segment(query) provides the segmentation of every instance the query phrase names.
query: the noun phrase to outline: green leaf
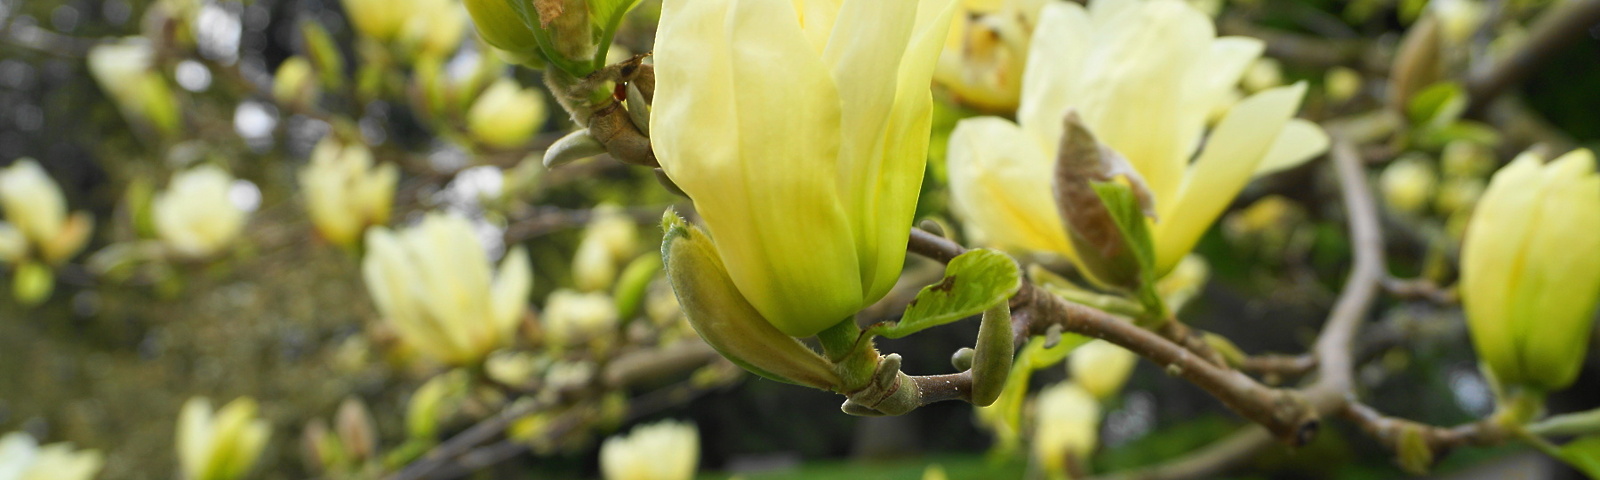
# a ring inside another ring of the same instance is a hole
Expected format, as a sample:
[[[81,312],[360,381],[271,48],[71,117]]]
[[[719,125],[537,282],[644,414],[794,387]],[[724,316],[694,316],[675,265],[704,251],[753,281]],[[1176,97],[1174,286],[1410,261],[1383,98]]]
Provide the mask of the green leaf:
[[[611,42],[622,21],[628,12],[639,4],[641,0],[588,0],[591,20],[594,24],[595,30],[598,34],[596,55],[594,59],[593,68],[597,70],[604,67],[607,53]]]
[[[1143,212],[1136,195],[1131,187],[1120,182],[1091,182],[1091,186],[1104,204],[1134,255],[1141,269],[1141,274],[1147,284],[1153,280],[1154,260],[1153,242]]]
[[[627,266],[619,277],[614,289],[613,294],[620,318],[627,322],[639,314],[640,308],[648,291],[650,285],[655,279],[662,268],[661,256],[648,254],[641,256],[633,261]]]
[[[1464,112],[1468,104],[1468,97],[1463,87],[1455,82],[1441,82],[1429,86],[1414,96],[1407,107],[1407,113],[1414,125],[1436,128],[1442,128],[1458,120]]]
[[[871,328],[870,333],[890,338],[900,338],[928,328],[946,324],[978,314],[1000,302],[1005,301],[1021,287],[1019,270],[1014,260],[1005,254],[991,249],[974,249],[956,257],[947,266],[944,278],[940,283],[924,287],[910,304],[901,320],[892,324],[880,324]]]
[[[1592,435],[1579,438],[1560,447],[1560,454],[1559,458],[1573,467],[1583,472],[1591,478],[1600,478],[1600,435]]]

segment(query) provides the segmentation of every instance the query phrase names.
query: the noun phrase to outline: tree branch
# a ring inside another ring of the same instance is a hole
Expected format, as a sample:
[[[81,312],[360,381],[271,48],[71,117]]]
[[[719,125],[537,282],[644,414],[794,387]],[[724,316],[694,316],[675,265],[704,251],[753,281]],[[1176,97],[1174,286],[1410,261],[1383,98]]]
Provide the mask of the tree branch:
[[[1574,0],[1551,7],[1539,16],[1532,26],[1523,43],[1510,53],[1499,57],[1494,63],[1480,67],[1468,75],[1466,86],[1471,100],[1469,115],[1480,115],[1490,103],[1507,89],[1525,79],[1567,45],[1583,37],[1586,31],[1600,24],[1600,0]]]
[[[1303,445],[1315,435],[1319,422],[1318,416],[1299,392],[1269,388],[1239,372],[1217,364],[1179,344],[1154,332],[1139,327],[1123,319],[1099,310],[1066,301],[1026,281],[1012,301],[1014,330],[1020,342],[1032,335],[1043,335],[1053,326],[1060,326],[1064,331],[1108,340],[1154,362],[1171,374],[1185,379],[1205,390],[1241,416],[1266,427],[1279,439],[1292,445]],[[967,250],[952,241],[914,228],[907,246],[912,252],[946,263]]]

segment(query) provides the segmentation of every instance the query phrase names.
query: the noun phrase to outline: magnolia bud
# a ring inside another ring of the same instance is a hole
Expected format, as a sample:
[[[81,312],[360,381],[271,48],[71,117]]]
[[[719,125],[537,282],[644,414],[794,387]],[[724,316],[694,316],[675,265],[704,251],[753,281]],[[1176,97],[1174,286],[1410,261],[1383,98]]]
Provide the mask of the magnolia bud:
[[[1600,237],[1593,233],[1600,230],[1600,175],[1596,175],[1594,154],[1581,148],[1544,165],[1536,154],[1526,153],[1494,175],[1476,210],[1462,247],[1460,292],[1471,336],[1482,364],[1502,387],[1499,392],[1515,395],[1517,389],[1527,389],[1536,394],[1563,389],[1574,381],[1584,361],[1600,291]]]
[[[1139,204],[1136,208],[1147,214],[1153,209],[1153,203],[1141,177],[1121,155],[1099,142],[1082,122],[1075,111],[1068,111],[1056,163],[1054,187],[1056,204],[1076,253],[1076,263],[1088,277],[1100,284],[1132,291],[1140,289],[1145,273],[1137,252],[1139,247],[1118,222],[1114,209],[1120,210],[1125,206],[1108,204],[1095,184],[1115,182],[1118,176],[1125,178]]]
[[[282,104],[298,109],[305,109],[311,107],[317,95],[318,86],[314,78],[311,63],[305,57],[295,56],[286,60],[280,65],[274,78],[273,93],[276,100]]]
[[[484,41],[504,54],[507,59],[522,64],[539,61],[540,50],[532,29],[523,19],[512,5],[515,0],[465,0],[465,5],[480,36]]]
[[[710,239],[696,227],[689,225],[669,209],[663,220],[665,234],[662,244],[663,259],[669,279],[686,316],[703,339],[724,356],[747,370],[767,378],[830,390],[841,382],[826,360],[797,340],[780,331],[758,313],[740,293],[730,278]]]
[[[41,263],[32,261],[26,261],[16,265],[13,278],[13,296],[18,303],[26,307],[36,306],[43,302],[50,297],[54,287],[54,272],[47,266]]]
[[[439,422],[450,415],[455,403],[465,396],[468,381],[467,375],[459,369],[431,378],[414,392],[407,404],[405,420],[408,435],[413,439],[433,439],[437,432]]]
[[[1425,158],[1407,157],[1395,161],[1385,169],[1380,178],[1380,186],[1385,201],[1397,211],[1410,214],[1420,213],[1432,197],[1437,181],[1437,177],[1430,162]]]
[[[1353,98],[1361,92],[1363,80],[1359,72],[1347,67],[1338,66],[1329,69],[1325,77],[1325,90],[1328,100],[1337,103],[1345,102]]]
[[[1456,177],[1481,177],[1495,167],[1495,161],[1493,151],[1486,146],[1466,140],[1456,140],[1447,144],[1441,155],[1442,172],[1445,176]]]
[[[1393,63],[1388,90],[1389,108],[1404,113],[1415,95],[1436,82],[1442,75],[1442,41],[1438,22],[1433,15],[1425,15],[1408,30],[1402,41]]]
[[[615,282],[619,266],[633,257],[637,249],[637,227],[633,219],[617,206],[607,204],[596,207],[578,248],[573,264],[574,276],[579,289],[589,291],[607,289]]]
[[[364,402],[354,397],[349,397],[342,402],[336,415],[336,428],[341,442],[351,459],[361,462],[374,458],[377,452],[377,434],[375,422]]]

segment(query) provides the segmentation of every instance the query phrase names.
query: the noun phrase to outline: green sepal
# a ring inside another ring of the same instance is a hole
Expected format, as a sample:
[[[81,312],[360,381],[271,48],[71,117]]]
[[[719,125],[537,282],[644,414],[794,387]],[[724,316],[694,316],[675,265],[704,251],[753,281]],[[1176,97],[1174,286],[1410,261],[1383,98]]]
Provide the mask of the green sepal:
[[[670,283],[689,322],[705,341],[725,357],[747,370],[764,377],[826,390],[836,390],[841,381],[828,361],[794,338],[784,334],[766,320],[739,292],[724,267],[711,239],[676,215],[673,210],[664,212],[663,224],[662,259]]]

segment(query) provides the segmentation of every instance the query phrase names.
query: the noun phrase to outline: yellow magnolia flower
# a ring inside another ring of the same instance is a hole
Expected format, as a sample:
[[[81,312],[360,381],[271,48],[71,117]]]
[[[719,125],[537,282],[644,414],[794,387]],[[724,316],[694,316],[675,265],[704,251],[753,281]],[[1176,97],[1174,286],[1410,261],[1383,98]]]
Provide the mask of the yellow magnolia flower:
[[[963,103],[987,111],[1010,113],[1017,109],[1021,96],[1021,86],[1029,45],[1042,8],[1050,0],[964,0],[961,12],[953,17],[946,41],[934,73],[934,81],[946,88]]]
[[[1055,205],[1051,185],[1065,114],[1073,109],[1100,142],[1125,157],[1150,187],[1159,221],[1151,225],[1158,276],[1171,270],[1251,178],[1300,163],[1326,149],[1327,137],[1315,124],[1292,118],[1305,89],[1302,84],[1265,90],[1231,105],[1215,126],[1207,129],[1207,118],[1214,109],[1229,105],[1240,76],[1264,48],[1258,39],[1216,36],[1209,17],[1178,0],[1119,1],[1096,0],[1086,9],[1064,1],[1046,6],[1032,43],[1017,124],[994,116],[964,120],[952,133],[948,156],[952,201],[975,239],[1005,248],[1056,253],[1076,259]]]
[[[636,427],[628,434],[611,437],[602,444],[600,455],[600,465],[605,480],[688,480],[694,477],[699,458],[699,435],[693,423],[669,421]]]
[[[300,171],[299,179],[306,198],[308,212],[314,225],[324,238],[335,244],[347,246],[358,242],[365,227],[386,224],[391,213],[394,192],[399,173],[395,165],[387,163],[375,166],[371,151],[364,144],[356,143],[345,145],[330,137],[321,141],[312,152],[310,164]]]
[[[609,289],[616,279],[619,267],[632,258],[637,250],[637,227],[632,219],[616,205],[602,205],[594,208],[594,217],[587,226],[574,257],[572,266],[575,283],[580,290],[591,291]]]
[[[270,436],[270,425],[258,416],[258,405],[251,397],[239,397],[214,413],[209,399],[195,396],[187,401],[180,411],[176,439],[181,469],[185,480],[231,480],[241,478],[256,464]]]
[[[475,100],[467,115],[468,130],[478,141],[493,147],[505,149],[515,148],[526,143],[545,121],[547,117],[546,105],[542,93],[537,89],[524,89],[512,78],[501,78],[493,84]]]
[[[397,42],[409,51],[431,56],[445,55],[453,52],[459,45],[465,31],[467,19],[458,1],[453,0],[342,0],[346,16],[358,32],[367,37],[380,42]]]
[[[410,0],[341,0],[346,18],[356,31],[362,35],[380,41],[392,41],[406,21]]]
[[[665,172],[693,201],[738,291],[772,324],[790,336],[810,336],[846,318],[885,295],[898,278],[925,165],[931,118],[930,78],[954,5],[950,0],[666,0],[663,7],[655,52],[657,84],[650,129],[654,149]]]
[[[1119,393],[1127,381],[1138,361],[1137,354],[1104,340],[1094,340],[1079,347],[1070,354],[1068,361],[1068,369],[1071,380],[1096,399],[1106,399]]]
[[[0,208],[4,209],[6,219],[18,235],[0,233],[0,237],[10,236],[13,240],[4,241],[11,246],[0,247],[0,260],[20,261],[30,244],[38,259],[52,265],[65,260],[80,251],[86,243],[93,226],[91,216],[85,212],[74,212],[69,217],[63,194],[58,186],[33,159],[22,159],[9,167],[0,169]],[[18,249],[15,239],[19,237],[25,240]]]
[[[155,51],[149,41],[141,37],[131,37],[120,41],[97,45],[90,50],[87,56],[87,63],[91,74],[100,86],[117,105],[122,114],[129,120],[135,122],[146,122],[164,133],[176,133],[182,115],[177,100],[168,84],[154,68]]]
[[[458,0],[409,0],[409,5],[405,8],[397,8],[392,4],[381,8],[398,9],[405,20],[400,28],[398,40],[411,51],[426,56],[443,56],[453,53],[459,46],[463,38],[469,20]]]
[[[363,260],[363,274],[368,290],[379,310],[403,340],[425,354],[447,364],[462,365],[482,360],[487,354],[509,342],[517,324],[525,312],[532,286],[532,275],[525,251],[519,247],[512,250],[502,262],[498,274],[491,274],[489,258],[468,220],[455,215],[431,213],[419,224],[396,233],[382,227],[370,229],[366,233],[367,255]]]
[[[1600,292],[1600,215],[1600,176],[1595,173],[1595,158],[1590,150],[1575,150],[1545,165],[1536,154],[1526,153],[1495,174],[1474,213],[1464,241],[1461,260],[1461,297],[1478,356],[1500,384],[1544,391],[1559,390],[1571,384],[1583,363]]]
[[[593,340],[599,340],[616,329],[619,315],[614,301],[608,296],[602,293],[582,293],[563,289],[552,292],[548,297],[541,316],[543,329],[549,344],[566,348],[578,348],[584,343]]]
[[[1065,478],[1067,460],[1071,458],[1078,462],[1085,461],[1096,447],[1101,413],[1099,404],[1093,395],[1078,385],[1069,381],[1055,384],[1040,391],[1036,398],[1035,415],[1032,448],[1034,457],[1050,478]]]
[[[13,432],[0,438],[0,479],[11,480],[90,480],[102,469],[104,462],[102,455],[94,450],[74,450],[70,444],[60,443],[40,446],[32,436],[21,432]]]
[[[176,253],[191,258],[201,258],[213,255],[233,241],[241,231],[245,223],[247,212],[231,200],[230,193],[236,180],[221,168],[211,165],[205,165],[174,174],[167,189],[157,194],[151,204],[153,221],[158,237]]]

